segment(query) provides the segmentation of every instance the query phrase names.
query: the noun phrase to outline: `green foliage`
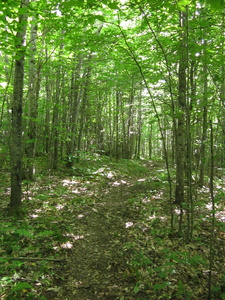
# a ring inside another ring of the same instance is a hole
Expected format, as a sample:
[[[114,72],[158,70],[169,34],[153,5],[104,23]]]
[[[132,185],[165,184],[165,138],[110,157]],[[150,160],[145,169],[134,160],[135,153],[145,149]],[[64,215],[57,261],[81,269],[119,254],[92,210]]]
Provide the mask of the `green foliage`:
[[[191,2],[192,4],[192,0],[181,0],[179,1],[178,1],[177,5],[179,9],[184,10],[185,10],[185,7],[189,5]]]
[[[27,282],[20,282],[16,284],[15,284],[10,293],[10,294],[14,294],[16,292],[25,290],[30,289],[33,287]]]
[[[209,4],[212,9],[216,11],[224,8],[224,0],[205,0],[206,3]]]
[[[132,1],[99,0],[33,1],[28,5],[20,8],[19,0],[0,1],[0,24],[1,28],[0,63],[1,70],[0,95],[0,126],[1,130],[0,163],[2,170],[0,191],[3,201],[9,200],[10,175],[6,171],[10,169],[9,154],[12,112],[11,102],[14,85],[14,60],[25,54],[23,120],[23,165],[30,161],[36,163],[37,179],[35,184],[30,179],[23,182],[23,203],[25,210],[10,219],[1,223],[1,254],[9,259],[0,259],[3,264],[3,285],[12,287],[11,298],[32,299],[32,287],[25,286],[31,281],[15,282],[13,274],[24,280],[32,269],[31,282],[35,281],[44,285],[43,289],[53,282],[54,270],[50,263],[16,261],[9,258],[23,257],[58,257],[68,252],[67,245],[73,247],[75,239],[84,236],[76,222],[80,219],[85,223],[90,223],[85,214],[87,208],[94,209],[89,211],[90,218],[103,206],[111,190],[118,187],[114,198],[126,198],[121,200],[123,223],[132,221],[134,225],[126,229],[127,242],[123,248],[129,255],[126,279],[132,279],[132,296],[147,299],[165,297],[191,299],[188,279],[200,286],[197,276],[205,283],[204,272],[208,270],[207,261],[210,226],[207,219],[217,212],[217,230],[223,232],[223,169],[219,178],[214,179],[215,203],[222,206],[207,213],[204,207],[207,200],[202,190],[199,197],[196,183],[202,166],[208,166],[210,162],[208,119],[212,120],[215,131],[215,167],[224,167],[224,68],[224,29],[224,0]],[[170,217],[175,228],[179,227],[179,209],[170,207],[169,193],[175,190],[175,168],[177,153],[177,126],[183,116],[185,121],[185,149],[190,148],[192,152],[185,155],[185,169],[188,174],[187,159],[190,154],[193,179],[189,187],[185,177],[185,197],[191,191],[195,191],[193,213],[187,200],[183,205],[183,235],[188,231],[188,217],[193,217],[193,236],[189,246],[184,243],[183,236],[170,231]],[[182,110],[178,105],[181,58],[179,54],[180,38],[186,36],[185,47],[187,51],[185,73],[188,89]],[[17,25],[19,14],[28,14],[27,30],[26,45],[22,45],[15,52],[15,47],[20,41],[14,34],[23,27]],[[146,161],[151,156],[155,160],[165,158],[168,153],[171,178],[171,190],[167,191],[168,173],[162,160],[153,162],[162,166],[156,170],[154,163]],[[35,93],[33,99],[38,99],[36,117],[30,117],[32,106],[27,100],[34,87]],[[114,217],[107,212],[100,213],[98,218],[105,218],[105,226],[110,218],[120,220],[120,205]],[[214,298],[224,298],[224,289],[218,285],[213,288]],[[27,158],[27,148],[33,145],[41,157]],[[187,11],[187,22],[180,23],[178,11]],[[35,124],[35,137],[30,138],[28,131],[31,121]],[[34,24],[38,24],[36,40],[29,37]],[[208,168],[204,169],[204,185],[209,181]],[[117,227],[113,235],[116,239],[122,235]],[[188,278],[178,279],[180,273],[188,274]],[[222,249],[221,234],[216,241]],[[33,54],[30,47],[34,41],[36,49]],[[103,202],[95,209],[98,198]],[[34,78],[29,77],[34,67]],[[146,158],[137,161],[134,157]]]
[[[109,8],[115,10],[113,9],[118,9],[119,7],[118,6],[118,2],[116,1],[112,1],[114,2],[108,2],[107,4]]]
[[[29,214],[22,220],[3,221],[1,228],[1,260],[1,286],[10,299],[44,299],[46,290],[58,292],[54,286],[54,278],[67,277],[67,273],[61,275],[62,264],[44,260],[62,258],[75,254],[80,264],[84,258],[88,271],[90,256],[88,262],[79,247],[89,247],[86,238],[93,238],[96,242],[96,232],[98,237],[98,245],[102,231],[104,236],[103,243],[105,248],[105,236],[110,238],[110,249],[106,248],[106,259],[109,264],[106,272],[120,274],[122,283],[127,285],[119,295],[121,299],[127,296],[137,299],[168,299],[168,297],[180,299],[191,299],[206,296],[207,287],[207,280],[204,274],[208,267],[208,243],[210,236],[207,228],[208,224],[205,215],[209,216],[210,212],[202,212],[202,217],[198,214],[198,224],[195,228],[197,238],[186,244],[181,236],[171,234],[168,224],[168,201],[165,187],[166,173],[160,161],[154,163],[143,160],[115,160],[105,156],[92,154],[82,158],[76,167],[83,176],[74,176],[75,170],[68,174],[68,169],[63,166],[56,173],[45,176],[38,176],[38,181],[30,187],[30,198],[25,199],[23,204],[29,206]],[[218,283],[213,289],[213,296],[223,299],[223,278],[216,274]],[[121,255],[122,259],[120,263],[110,260],[116,255]],[[110,250],[113,245],[118,245],[111,258]],[[197,205],[202,208],[206,202],[202,199]],[[38,289],[42,294],[37,296],[37,286],[32,283],[38,283]],[[98,249],[90,243],[91,251]],[[40,261],[30,260],[29,258],[40,258]],[[21,285],[17,283],[27,283],[31,286]],[[222,228],[218,225],[217,230],[222,232]],[[108,177],[109,172],[113,173],[113,177]],[[113,187],[115,182],[121,185]],[[25,260],[16,260],[16,256]],[[102,265],[101,257],[98,264]],[[131,226],[124,225],[132,222]],[[105,207],[107,200],[109,207]],[[197,287],[193,293],[193,286]],[[124,270],[118,273],[119,268]],[[223,196],[222,192],[219,197]]]
[[[67,1],[63,3],[63,7],[67,9],[69,9],[75,6],[82,7],[84,6],[84,0],[69,0],[71,1]]]

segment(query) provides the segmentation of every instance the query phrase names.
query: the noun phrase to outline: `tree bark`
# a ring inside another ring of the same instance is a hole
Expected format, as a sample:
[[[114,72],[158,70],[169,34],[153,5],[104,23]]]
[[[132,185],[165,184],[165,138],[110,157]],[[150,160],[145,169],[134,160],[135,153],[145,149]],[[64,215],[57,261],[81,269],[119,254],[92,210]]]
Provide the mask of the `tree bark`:
[[[62,85],[61,87],[62,75],[62,68],[59,64],[57,67],[56,75],[55,90],[54,105],[53,110],[52,129],[52,140],[51,138],[52,144],[52,154],[53,160],[52,165],[55,170],[58,168],[58,164],[59,144],[59,108],[61,93]],[[61,57],[63,50],[64,46],[63,42],[60,46],[59,53],[59,59],[61,62]]]
[[[141,137],[142,131],[142,87],[140,87],[140,92],[138,100],[138,104],[137,121],[137,131],[136,142],[137,144],[135,157],[138,159],[140,159],[141,153],[141,143],[142,135]]]
[[[90,65],[92,59],[92,55],[90,54],[88,58],[88,65],[84,73],[84,81],[83,94],[83,98],[81,103],[80,114],[80,124],[78,136],[77,153],[77,158],[78,162],[80,158],[81,145],[83,134],[85,122],[85,115],[86,109],[88,105],[87,103],[88,99],[88,93],[90,82],[91,73],[92,69]]]
[[[79,59],[75,69],[72,73],[71,84],[71,91],[69,97],[69,113],[68,120],[69,118],[68,131],[68,139],[66,143],[67,168],[71,168],[73,165],[73,157],[75,153],[75,142],[76,136],[77,122],[80,105],[80,99],[79,95],[80,85],[79,81],[81,69],[81,64],[82,62],[80,58]]]
[[[9,214],[18,214],[21,203],[22,191],[22,186],[21,188],[22,180],[21,176],[22,170],[22,107],[24,79],[24,65],[25,55],[26,49],[24,45],[24,40],[26,35],[27,23],[27,14],[20,14],[18,22],[16,39],[16,55],[14,77],[13,97],[12,104],[12,124],[11,139],[10,152],[11,174],[11,197],[9,207]],[[29,0],[23,0],[21,3],[21,8],[25,8],[29,4]]]
[[[224,33],[225,19],[225,11],[224,11],[222,16],[221,35],[221,46],[222,50],[221,57],[222,55],[221,64],[221,88],[220,92],[221,110],[221,117],[222,137],[222,148],[221,150],[222,152],[220,156],[221,156],[221,166],[224,167],[225,163],[225,65],[224,67],[225,59],[224,57],[225,53],[225,43],[224,36],[223,31]]]
[[[204,182],[205,169],[206,159],[205,151],[206,147],[207,135],[208,123],[207,119],[208,113],[208,76],[207,71],[208,73],[207,66],[207,62],[206,51],[204,51],[203,73],[204,78],[203,85],[203,100],[202,98],[203,104],[202,106],[203,110],[203,115],[202,134],[200,152],[200,165],[199,184],[201,186],[203,186]]]
[[[27,179],[31,181],[34,180],[34,176],[35,170],[34,163],[36,148],[36,132],[37,128],[38,106],[38,100],[40,81],[40,73],[36,66],[36,61],[35,56],[36,50],[37,28],[37,22],[35,17],[33,17],[31,28],[30,39],[30,51],[29,72],[28,95],[28,104],[29,108],[28,115],[29,119],[28,124],[28,138],[26,150],[27,150],[27,159],[28,157],[27,166]]]
[[[185,151],[186,147],[185,142],[185,121],[186,99],[186,80],[187,58],[187,49],[186,32],[184,31],[187,15],[186,17],[186,12],[180,12],[180,17],[181,39],[180,51],[179,68],[179,80],[178,95],[177,116],[177,120],[176,143],[176,182],[175,199],[175,203],[181,204],[184,200],[184,181],[185,159]]]

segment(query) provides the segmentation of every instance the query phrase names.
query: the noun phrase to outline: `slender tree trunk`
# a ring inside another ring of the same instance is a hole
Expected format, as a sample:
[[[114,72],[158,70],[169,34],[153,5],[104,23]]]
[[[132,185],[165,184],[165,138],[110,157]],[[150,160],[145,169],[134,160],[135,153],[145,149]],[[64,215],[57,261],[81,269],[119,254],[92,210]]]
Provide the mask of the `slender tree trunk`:
[[[128,158],[128,143],[129,138],[128,138],[126,129],[127,127],[127,113],[125,109],[126,103],[125,105],[125,101],[122,97],[121,113],[120,116],[121,116],[122,134],[122,138],[121,136],[122,142],[122,158]]]
[[[187,146],[186,157],[186,172],[187,200],[186,210],[187,220],[187,228],[186,241],[189,242],[192,237],[193,229],[193,205],[192,184],[192,144],[191,123],[191,110],[190,101],[186,106],[186,142]]]
[[[104,154],[104,139],[105,129],[104,129],[106,124],[105,123],[105,116],[103,112],[103,99],[102,92],[100,91],[98,92],[97,93],[96,97],[98,100],[98,102],[96,106],[96,117],[95,136],[95,143],[97,146],[97,150],[101,151],[99,152],[103,154]]]
[[[149,133],[148,143],[149,151],[149,159],[152,159],[152,145],[153,131],[153,126],[154,125],[150,124]]]
[[[186,145],[185,144],[185,121],[186,99],[186,80],[187,58],[187,41],[186,32],[184,31],[187,15],[186,17],[186,12],[180,12],[180,18],[181,38],[180,50],[179,69],[179,80],[178,95],[177,118],[176,146],[176,182],[175,199],[175,203],[181,204],[184,200],[184,178]]]
[[[193,155],[192,146],[192,132],[191,128],[192,106],[192,98],[190,92],[190,97],[186,91],[186,104],[185,106],[186,112],[186,131],[185,129],[186,135],[186,190],[186,213],[187,223],[186,242],[189,242],[191,240],[193,232],[193,198],[192,191],[193,193],[192,184],[192,159]],[[186,63],[187,73],[189,74],[186,85],[186,90],[189,91],[192,86],[191,84],[192,68],[189,68],[189,53],[188,49],[189,43],[189,35],[188,12],[188,8],[186,8],[186,17],[185,28],[186,34],[185,41],[187,49],[186,52]]]
[[[52,139],[53,157],[53,161],[52,166],[53,164],[53,169],[57,169],[58,165],[59,144],[59,105],[60,101],[61,89],[62,87],[60,86],[61,82],[61,77],[62,73],[61,66],[58,66],[57,72],[56,73],[55,92],[55,96],[53,100],[54,102],[53,114],[52,129]],[[62,43],[60,46],[59,54],[59,58],[60,58],[63,50],[64,45]]]
[[[222,136],[222,147],[221,152],[222,150],[221,160],[221,164],[223,168],[225,165],[225,64],[225,44],[224,35],[225,17],[225,12],[224,10],[222,18],[221,35],[222,58],[221,65],[221,89],[220,94],[221,108],[221,118]]]
[[[212,207],[211,224],[211,233],[210,244],[209,265],[209,271],[208,292],[208,300],[212,300],[212,292],[213,282],[212,284],[213,276],[214,259],[215,253],[215,223],[216,219],[215,214],[216,216],[215,207],[214,186],[214,144],[213,125],[211,120],[210,122],[210,132],[211,130],[210,139],[210,161],[211,159],[210,168],[210,195]]]
[[[115,142],[115,157],[118,159],[120,157],[119,144],[119,118],[120,102],[120,92],[118,91],[116,91],[116,107],[115,124],[116,137]]]
[[[58,161],[59,135],[59,106],[60,88],[59,86],[60,82],[60,71],[57,71],[56,90],[55,96],[54,99],[53,118],[52,125],[53,126],[52,131],[52,135],[53,159],[53,169],[57,169],[58,165]]]
[[[223,62],[222,69],[222,78],[221,93],[220,97],[221,101],[221,108],[222,106],[221,112],[222,116],[221,117],[222,135],[222,147],[221,164],[223,168],[225,165],[225,67]]]
[[[191,61],[190,66],[189,72],[190,74],[189,78],[188,88],[190,91],[190,96],[189,101],[187,105],[187,216],[187,241],[188,241],[192,238],[193,234],[194,224],[194,208],[193,193],[194,191],[192,181],[192,172],[194,163],[193,162],[193,136],[194,134],[192,129],[191,131],[191,115],[193,107],[193,105],[196,100],[196,84],[195,80],[196,64],[195,58]]]
[[[38,106],[38,100],[40,80],[39,76],[40,72],[38,72],[36,65],[36,61],[35,57],[36,51],[37,27],[37,22],[35,17],[33,17],[32,21],[30,39],[30,51],[29,72],[28,95],[28,105],[29,109],[28,114],[29,121],[28,122],[28,138],[26,150],[27,150],[27,179],[32,181],[34,178],[34,173],[35,171],[34,164],[36,148],[36,132],[37,128]]]
[[[134,106],[133,108],[134,102],[134,92],[135,94],[134,85],[134,78],[132,81],[132,85],[129,100],[129,106],[128,121],[128,125],[127,132],[129,140],[129,146],[128,150],[129,152],[129,156],[130,160],[133,156],[134,148],[134,136],[133,132],[134,122]]]
[[[45,139],[44,144],[45,151],[48,155],[50,148],[50,110],[49,103],[51,103],[51,88],[50,79],[48,74],[46,74],[45,79],[46,80],[45,85],[45,92],[46,96],[45,103],[45,118],[44,135]]]
[[[22,189],[21,175],[22,171],[22,110],[23,106],[22,103],[23,97],[24,75],[24,69],[25,51],[24,40],[26,35],[27,23],[27,14],[21,14],[19,17],[17,30],[16,41],[16,55],[14,77],[13,97],[12,106],[12,121],[11,144],[10,150],[11,166],[11,197],[9,207],[9,214],[17,214],[21,205]],[[21,2],[21,7],[26,8],[29,3],[29,0],[25,0]]]
[[[83,97],[81,105],[80,118],[80,124],[78,136],[77,155],[77,159],[79,162],[80,157],[81,145],[83,134],[85,122],[85,113],[87,105],[88,96],[88,92],[90,81],[91,72],[91,68],[92,67],[88,66],[86,71],[84,75],[84,84],[83,93]],[[91,54],[88,59],[89,64],[91,61]]]
[[[107,144],[107,150],[109,151],[109,155],[111,159],[113,155],[114,145],[114,116],[112,112],[113,112],[112,105],[112,101],[110,95],[108,98],[108,111],[109,127],[108,132],[109,130]]]
[[[140,159],[141,151],[141,140],[142,136],[141,138],[142,128],[142,112],[141,108],[142,104],[142,100],[141,96],[142,92],[142,88],[140,88],[140,92],[138,102],[138,109],[137,126],[137,142],[136,140],[137,146],[136,155],[135,155],[137,159]]]
[[[206,161],[205,148],[206,150],[207,135],[208,121],[207,123],[208,107],[208,76],[206,51],[204,51],[203,71],[204,80],[203,81],[203,97],[202,101],[203,115],[202,134],[200,152],[200,165],[199,184],[201,186],[203,186],[204,182],[205,169]]]
[[[79,82],[78,82],[80,74],[81,63],[81,59],[79,59],[79,61],[77,65],[75,70],[73,71],[71,81],[71,90],[69,98],[70,104],[69,126],[68,131],[69,131],[68,140],[66,146],[67,163],[67,167],[71,168],[73,164],[73,157],[75,153],[75,146],[77,122],[78,114],[80,105],[79,92]]]

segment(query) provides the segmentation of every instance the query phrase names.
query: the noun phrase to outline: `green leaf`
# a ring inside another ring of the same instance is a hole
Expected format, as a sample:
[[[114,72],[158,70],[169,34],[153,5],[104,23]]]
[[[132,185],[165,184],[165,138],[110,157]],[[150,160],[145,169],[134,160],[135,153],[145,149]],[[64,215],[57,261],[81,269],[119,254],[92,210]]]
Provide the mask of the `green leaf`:
[[[165,7],[167,7],[170,13],[174,13],[176,9],[176,5],[169,3],[167,3],[166,5],[165,3]]]
[[[37,236],[41,237],[48,236],[52,236],[54,233],[54,231],[48,230],[50,231],[47,230],[39,233],[38,234]]]
[[[155,284],[153,287],[154,291],[160,290],[164,288],[164,285],[160,284]]]
[[[76,4],[78,7],[83,7],[84,5],[84,0],[78,0]]]
[[[27,282],[20,282],[16,284],[11,291],[11,293],[12,293],[16,291],[20,291],[26,289],[32,289],[32,286]]]
[[[181,0],[177,3],[179,7],[180,6],[186,6],[190,4],[191,2],[191,0]]]
[[[113,3],[109,3],[107,4],[110,9],[118,9],[118,4],[115,2],[111,2]]]
[[[140,291],[140,287],[139,286],[135,286],[134,289],[133,289],[135,294],[136,294]]]
[[[180,10],[184,10],[186,6],[188,6],[191,2],[191,0],[180,0],[177,4],[177,5]]]
[[[76,5],[76,3],[72,0],[71,0],[67,2],[62,3],[64,4],[62,5],[66,8],[69,9]]]
[[[101,15],[96,15],[95,18],[102,22],[105,22],[105,18]]]
[[[24,236],[31,237],[33,236],[33,233],[29,230],[23,229],[19,229],[14,232],[20,235],[20,236]]]
[[[202,1],[204,2],[209,5],[210,5],[211,9],[215,11],[216,10],[222,9],[223,5],[223,0],[204,0],[206,1]]]
[[[88,22],[91,26],[92,25],[95,23],[96,17],[97,16],[90,15],[88,18]]]

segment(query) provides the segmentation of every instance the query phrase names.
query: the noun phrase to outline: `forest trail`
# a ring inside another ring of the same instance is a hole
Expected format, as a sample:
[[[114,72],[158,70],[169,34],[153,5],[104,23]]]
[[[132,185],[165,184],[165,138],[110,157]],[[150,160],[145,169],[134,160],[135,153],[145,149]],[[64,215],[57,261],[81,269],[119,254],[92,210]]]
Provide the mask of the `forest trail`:
[[[31,299],[36,300],[93,300],[97,299],[108,300],[150,300],[166,299],[181,300],[185,299],[196,300],[203,300],[207,299],[209,257],[210,227],[209,211],[207,207],[203,208],[203,203],[208,204],[208,194],[204,188],[199,196],[202,202],[201,211],[196,206],[196,232],[191,243],[185,243],[185,236],[178,236],[177,231],[171,236],[170,225],[170,212],[166,169],[162,162],[138,161],[110,161],[105,158],[94,161],[84,161],[71,170],[65,169],[49,174],[43,174],[30,186],[24,186],[24,207],[27,212],[22,220],[5,219],[1,229],[3,238],[0,249],[2,254],[2,289],[0,299],[9,300]],[[215,290],[215,299],[223,299],[225,274],[221,267],[224,263],[224,236],[220,233],[225,224],[221,218],[218,228],[215,251],[214,282],[222,287]],[[177,229],[179,222],[179,209],[174,205],[174,222]],[[2,199],[7,199],[7,191],[2,184]],[[2,209],[2,221],[5,216]]]
[[[84,210],[74,217],[74,231],[79,231],[79,235],[75,236],[76,241],[68,258],[68,262],[64,269],[66,276],[65,281],[61,289],[63,299],[80,299],[84,300],[103,299],[126,299],[135,299],[132,295],[132,289],[135,284],[130,273],[129,268],[126,262],[129,256],[129,252],[126,247],[126,243],[129,242],[129,227],[132,227],[137,214],[129,204],[128,199],[134,197],[134,190],[130,191],[131,187],[131,183],[121,180],[114,182],[114,186],[109,186],[99,192],[94,205],[87,206]]]

